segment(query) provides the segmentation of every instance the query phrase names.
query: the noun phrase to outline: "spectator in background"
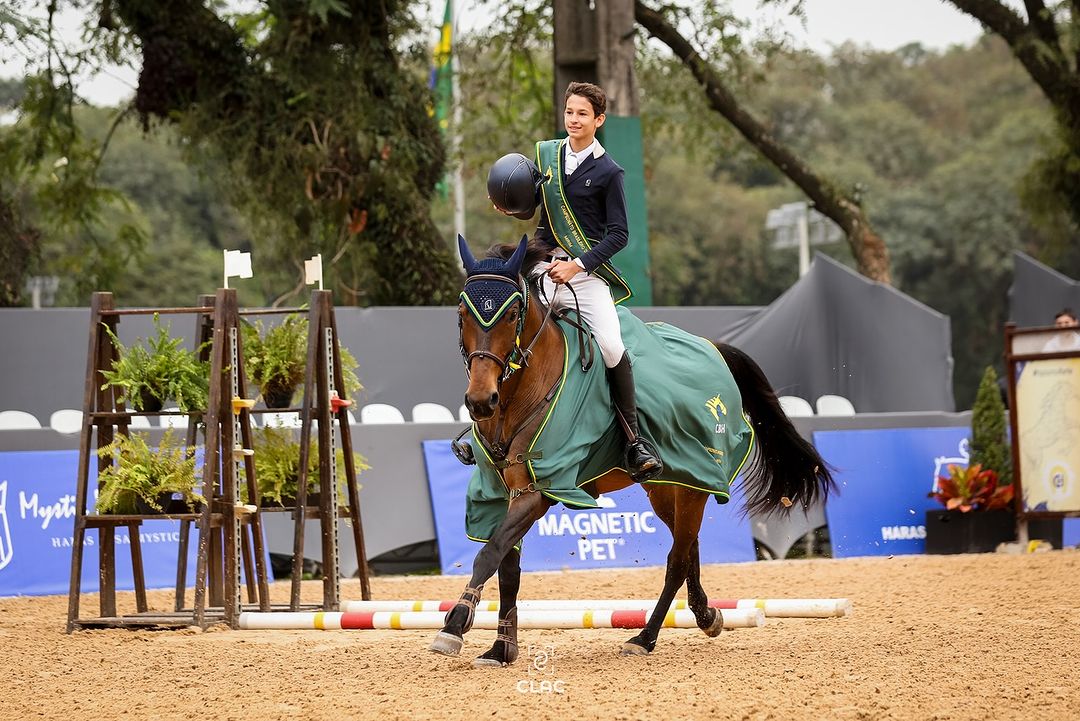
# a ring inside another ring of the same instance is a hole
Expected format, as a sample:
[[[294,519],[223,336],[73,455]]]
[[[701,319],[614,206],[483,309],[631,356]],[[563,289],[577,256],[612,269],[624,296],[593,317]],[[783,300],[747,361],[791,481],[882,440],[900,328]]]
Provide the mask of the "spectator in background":
[[[1052,337],[1043,348],[1043,352],[1049,353],[1053,352],[1080,351],[1080,320],[1071,308],[1065,307],[1054,316],[1054,325],[1061,330]]]

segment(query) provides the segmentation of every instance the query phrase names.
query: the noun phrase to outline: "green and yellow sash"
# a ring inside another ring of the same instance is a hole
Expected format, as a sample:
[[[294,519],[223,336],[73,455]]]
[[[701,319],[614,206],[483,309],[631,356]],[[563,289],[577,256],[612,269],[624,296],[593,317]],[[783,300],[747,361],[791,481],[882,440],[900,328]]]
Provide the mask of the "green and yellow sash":
[[[546,179],[542,186],[543,202],[556,243],[573,258],[577,258],[589,251],[595,242],[585,236],[566,199],[562,182],[562,146],[566,140],[547,140],[536,143],[536,160],[539,170]],[[606,281],[616,304],[623,302],[632,296],[631,288],[610,263],[604,263],[593,272]]]

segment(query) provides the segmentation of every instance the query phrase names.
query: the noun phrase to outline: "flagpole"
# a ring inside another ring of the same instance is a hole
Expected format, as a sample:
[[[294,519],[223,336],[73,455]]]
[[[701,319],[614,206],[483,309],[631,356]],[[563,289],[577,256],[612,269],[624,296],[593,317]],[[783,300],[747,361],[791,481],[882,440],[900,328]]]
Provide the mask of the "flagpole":
[[[453,164],[454,216],[455,234],[466,238],[465,193],[463,175],[463,156],[461,152],[461,142],[462,104],[460,98],[458,53],[452,53],[451,59],[452,103],[453,107],[452,118],[452,138],[451,143]],[[459,4],[454,9],[451,28],[452,47],[456,46],[458,19],[461,8]],[[453,242],[454,254],[459,254],[458,246]],[[461,262],[460,256],[456,259]]]

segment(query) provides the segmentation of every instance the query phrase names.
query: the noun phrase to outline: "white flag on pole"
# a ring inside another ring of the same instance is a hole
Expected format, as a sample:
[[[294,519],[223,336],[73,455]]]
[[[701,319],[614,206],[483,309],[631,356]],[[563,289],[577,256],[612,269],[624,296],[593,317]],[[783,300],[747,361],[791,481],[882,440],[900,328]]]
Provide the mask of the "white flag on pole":
[[[323,279],[321,254],[317,254],[304,262],[305,278],[305,284],[311,284],[318,283],[320,291],[323,289]]]
[[[232,277],[251,278],[253,275],[251,267],[251,254],[245,252],[229,250],[224,250],[224,267],[225,287],[228,288],[228,278]]]

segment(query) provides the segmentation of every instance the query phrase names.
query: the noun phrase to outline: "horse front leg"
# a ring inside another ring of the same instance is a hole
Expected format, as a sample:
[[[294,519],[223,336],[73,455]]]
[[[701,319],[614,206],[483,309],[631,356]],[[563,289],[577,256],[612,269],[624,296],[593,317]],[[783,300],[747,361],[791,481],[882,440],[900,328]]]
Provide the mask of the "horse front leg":
[[[520,582],[520,551],[512,547],[503,559],[498,571],[500,599],[498,630],[496,640],[491,649],[474,660],[473,665],[477,667],[506,666],[514,662],[518,658],[517,625],[518,614],[516,606]]]
[[[474,560],[472,576],[458,602],[447,614],[444,626],[428,649],[444,655],[455,656],[459,654],[463,645],[463,636],[472,626],[476,604],[480,599],[483,586],[502,564],[504,559],[537,519],[543,516],[551,504],[543,495],[535,491],[520,496],[510,503],[506,516],[492,537],[479,552]]]

